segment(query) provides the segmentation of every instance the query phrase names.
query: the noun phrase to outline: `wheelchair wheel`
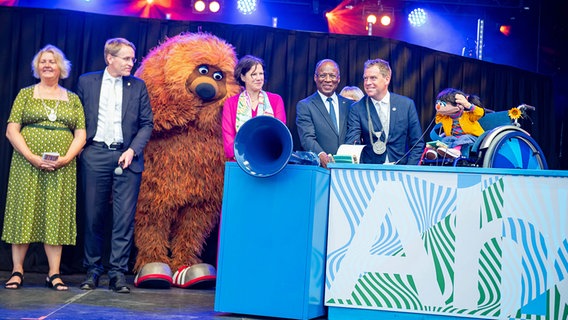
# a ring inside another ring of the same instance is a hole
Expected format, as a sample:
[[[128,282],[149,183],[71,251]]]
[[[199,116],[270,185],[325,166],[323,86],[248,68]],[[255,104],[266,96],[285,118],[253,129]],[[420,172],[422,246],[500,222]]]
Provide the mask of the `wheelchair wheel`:
[[[522,131],[508,130],[500,133],[495,137],[485,153],[483,159],[483,167],[490,168],[504,168],[527,169],[548,169],[547,164],[542,151],[532,137]]]

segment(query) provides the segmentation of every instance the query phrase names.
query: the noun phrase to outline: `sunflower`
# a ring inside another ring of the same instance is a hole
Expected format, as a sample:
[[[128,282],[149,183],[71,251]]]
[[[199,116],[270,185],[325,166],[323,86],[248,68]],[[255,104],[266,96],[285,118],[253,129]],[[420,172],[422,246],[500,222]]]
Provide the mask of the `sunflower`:
[[[513,120],[516,120],[520,118],[521,118],[522,114],[520,110],[516,107],[512,107],[508,112],[508,116]]]

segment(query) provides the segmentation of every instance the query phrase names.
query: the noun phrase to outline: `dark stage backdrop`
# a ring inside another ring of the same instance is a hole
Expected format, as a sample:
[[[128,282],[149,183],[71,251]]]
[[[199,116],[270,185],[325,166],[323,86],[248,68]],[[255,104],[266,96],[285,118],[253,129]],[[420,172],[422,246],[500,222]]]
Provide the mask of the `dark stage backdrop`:
[[[479,95],[487,108],[499,111],[524,103],[536,106],[538,110],[530,114],[532,121],[523,121],[523,125],[533,136],[544,151],[551,168],[558,168],[558,149],[556,124],[561,122],[554,117],[552,81],[549,77],[513,68],[440,52],[399,41],[375,37],[303,32],[248,25],[229,25],[217,23],[159,20],[112,16],[60,10],[7,7],[0,7],[0,130],[0,223],[3,222],[7,181],[12,149],[5,137],[6,124],[12,103],[20,89],[35,83],[30,66],[34,54],[47,43],[61,48],[73,65],[70,77],[61,83],[65,87],[74,90],[78,76],[83,73],[104,68],[103,49],[106,39],[114,37],[125,37],[137,46],[137,59],[141,59],[164,39],[185,32],[206,31],[226,40],[234,46],[239,58],[248,53],[265,59],[267,75],[266,90],[280,94],[284,100],[287,111],[288,126],[293,136],[295,149],[299,149],[295,121],[295,103],[317,90],[313,81],[314,66],[319,59],[328,58],[336,60],[341,67],[341,81],[339,89],[346,85],[356,85],[362,88],[363,63],[370,58],[381,58],[389,61],[393,70],[390,91],[415,99],[423,130],[427,130],[434,116],[434,100],[437,93],[447,87],[459,88],[468,93]],[[82,235],[80,226],[77,246],[64,249],[62,272],[80,271],[82,255]],[[47,271],[43,250],[37,245],[32,248],[26,263],[27,270]],[[9,245],[0,243],[0,269],[11,269]],[[213,244],[205,254],[205,260],[214,263],[216,252]],[[82,221],[82,211],[79,206],[77,215],[79,226]]]

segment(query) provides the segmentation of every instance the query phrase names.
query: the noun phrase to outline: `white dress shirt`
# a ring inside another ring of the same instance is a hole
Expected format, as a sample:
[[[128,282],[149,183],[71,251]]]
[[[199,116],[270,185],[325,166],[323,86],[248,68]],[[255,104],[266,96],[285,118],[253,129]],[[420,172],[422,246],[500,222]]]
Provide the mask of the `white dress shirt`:
[[[341,127],[340,123],[339,112],[339,103],[337,95],[334,92],[331,97],[333,101],[332,102],[334,106],[335,118],[337,120],[337,124],[338,128],[337,129],[339,133],[339,128]],[[330,112],[329,105],[327,101],[327,96],[318,91],[318,93],[324,104],[328,113]]]
[[[110,75],[106,69],[104,70],[99,103],[99,109],[96,134],[93,140],[107,143],[107,145],[116,142],[123,142],[121,121],[122,113],[122,77],[115,78]]]

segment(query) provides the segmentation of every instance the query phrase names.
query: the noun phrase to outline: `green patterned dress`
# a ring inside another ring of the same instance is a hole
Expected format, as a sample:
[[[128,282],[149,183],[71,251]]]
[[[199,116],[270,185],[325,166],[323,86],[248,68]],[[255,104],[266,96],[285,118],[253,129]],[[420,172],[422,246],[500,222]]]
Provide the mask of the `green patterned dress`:
[[[38,170],[14,149],[11,162],[2,237],[6,243],[21,244],[39,242],[51,245],[74,245],[76,240],[76,159],[72,160],[67,166],[50,172]],[[73,129],[85,129],[85,120],[83,108],[78,96],[67,90],[69,101],[60,101],[58,106],[56,100],[43,100],[47,107],[56,109],[57,119],[53,122],[48,120],[48,113],[41,100],[33,97],[34,85],[21,90],[14,102],[8,122],[21,124],[21,133],[31,151],[39,156],[44,152],[57,152],[61,155],[65,155],[74,138]]]

